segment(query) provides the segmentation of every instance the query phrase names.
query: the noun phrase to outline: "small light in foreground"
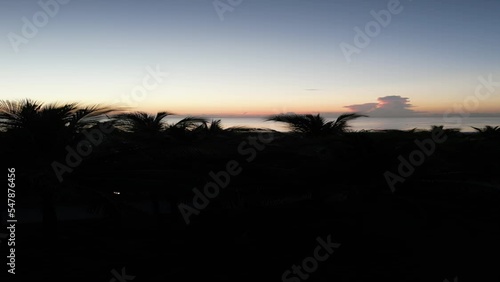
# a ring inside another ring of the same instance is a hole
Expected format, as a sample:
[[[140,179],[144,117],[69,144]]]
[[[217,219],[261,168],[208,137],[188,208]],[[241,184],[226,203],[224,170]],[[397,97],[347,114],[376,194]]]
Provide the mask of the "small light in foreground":
[[[119,192],[112,192],[115,194],[119,195],[121,193]]]

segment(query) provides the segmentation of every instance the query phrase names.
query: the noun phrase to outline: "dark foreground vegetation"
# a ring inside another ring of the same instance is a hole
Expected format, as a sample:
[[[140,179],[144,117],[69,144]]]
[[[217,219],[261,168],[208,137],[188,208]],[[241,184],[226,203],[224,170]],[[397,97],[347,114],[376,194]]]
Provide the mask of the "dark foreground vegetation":
[[[163,124],[167,112],[150,115],[142,113],[123,114],[104,107],[80,107],[76,105],[42,105],[34,101],[6,102],[1,105],[0,153],[4,169],[14,167],[16,171],[16,204],[18,222],[16,232],[16,279],[25,281],[323,281],[500,281],[500,130],[496,127],[478,128],[477,133],[467,134],[437,126],[429,130],[362,132],[349,132],[348,121],[363,116],[347,114],[330,123],[315,115],[284,115],[269,117],[270,122],[285,122],[291,125],[292,132],[284,133],[266,130],[238,128],[224,129],[220,122],[189,117],[175,124]],[[7,244],[1,242],[2,264],[6,265]]]

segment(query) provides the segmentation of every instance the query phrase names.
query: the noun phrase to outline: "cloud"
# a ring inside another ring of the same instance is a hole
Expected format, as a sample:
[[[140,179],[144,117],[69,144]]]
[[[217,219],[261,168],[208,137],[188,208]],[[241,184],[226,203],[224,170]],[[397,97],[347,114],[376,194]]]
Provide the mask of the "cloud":
[[[367,103],[363,104],[359,104],[355,105],[345,106],[345,108],[349,108],[351,111],[356,112],[366,113],[371,111],[377,107],[378,103]]]
[[[383,116],[392,117],[409,116],[413,116],[420,113],[410,109],[414,106],[410,104],[409,99],[404,97],[398,96],[387,96],[383,97],[380,97],[377,99],[378,103],[370,103],[350,105],[344,107],[351,110],[351,111],[370,115],[371,116]]]

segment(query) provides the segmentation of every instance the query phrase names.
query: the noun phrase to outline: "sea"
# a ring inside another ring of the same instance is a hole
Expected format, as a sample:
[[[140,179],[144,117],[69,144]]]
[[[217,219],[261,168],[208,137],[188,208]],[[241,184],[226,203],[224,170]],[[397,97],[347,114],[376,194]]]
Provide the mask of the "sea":
[[[402,130],[419,129],[426,130],[430,129],[433,125],[440,126],[442,125],[445,129],[450,128],[457,128],[464,132],[474,132],[473,127],[481,128],[487,125],[494,126],[500,126],[500,117],[472,117],[464,118],[455,116],[448,119],[441,117],[409,117],[401,118],[387,117],[383,118],[365,117],[356,119],[349,122],[350,130],[356,131],[365,130],[385,130],[389,129]],[[226,128],[233,127],[242,127],[255,128],[270,129],[287,133],[288,129],[283,123],[269,121],[265,121],[265,117],[209,117],[208,119],[221,120],[222,127]],[[174,123],[183,118],[181,117],[166,117],[166,123]],[[325,118],[328,120],[335,120],[335,118]]]

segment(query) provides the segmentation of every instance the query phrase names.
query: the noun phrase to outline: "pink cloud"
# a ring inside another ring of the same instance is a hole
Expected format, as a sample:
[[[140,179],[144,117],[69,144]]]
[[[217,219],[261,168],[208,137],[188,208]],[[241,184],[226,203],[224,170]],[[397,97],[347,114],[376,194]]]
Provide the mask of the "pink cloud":
[[[409,98],[398,96],[386,96],[384,97],[380,97],[377,99],[378,103],[370,103],[350,105],[344,107],[351,110],[351,111],[370,115],[371,116],[412,116],[420,113],[410,109],[414,106],[410,104]]]

